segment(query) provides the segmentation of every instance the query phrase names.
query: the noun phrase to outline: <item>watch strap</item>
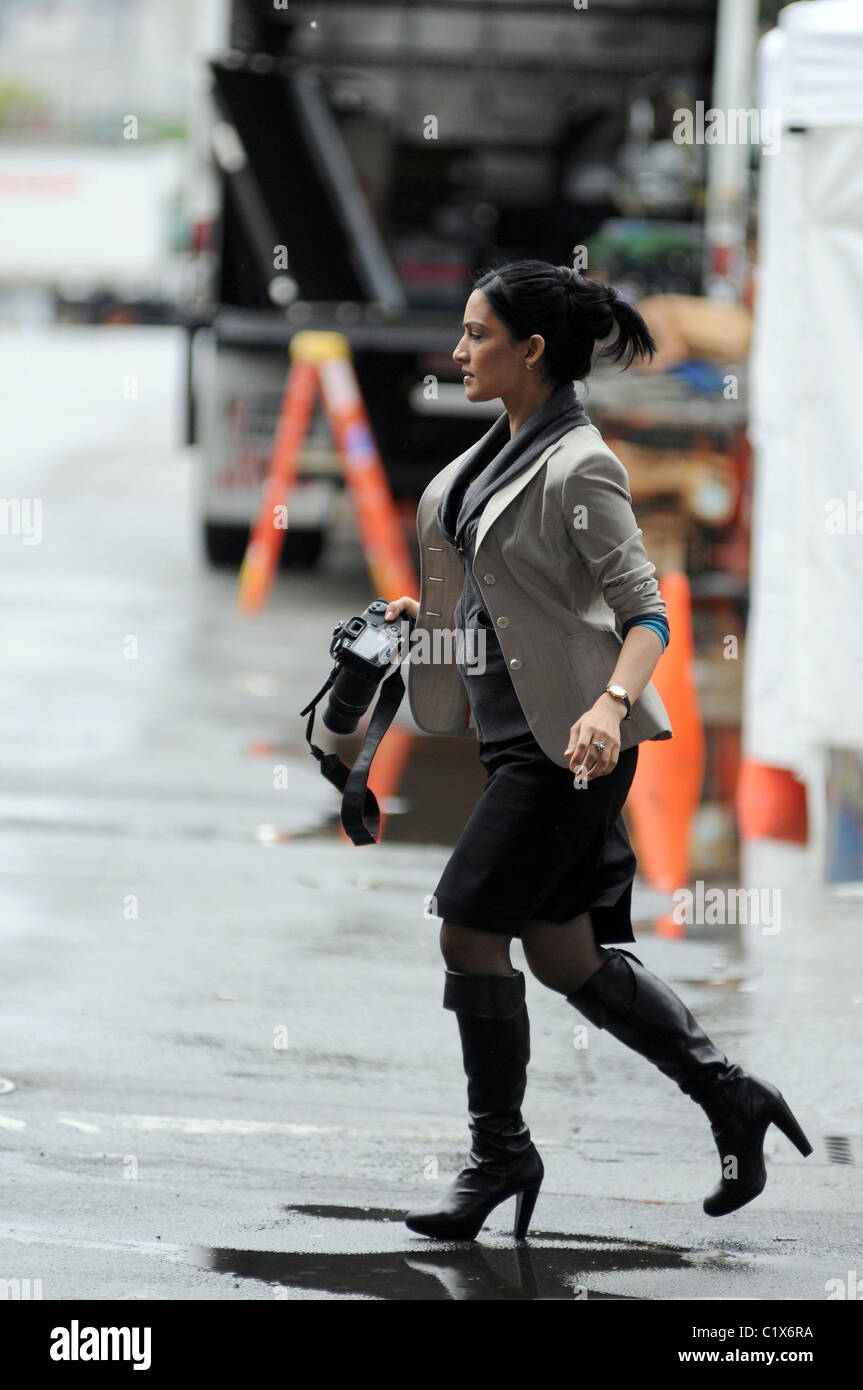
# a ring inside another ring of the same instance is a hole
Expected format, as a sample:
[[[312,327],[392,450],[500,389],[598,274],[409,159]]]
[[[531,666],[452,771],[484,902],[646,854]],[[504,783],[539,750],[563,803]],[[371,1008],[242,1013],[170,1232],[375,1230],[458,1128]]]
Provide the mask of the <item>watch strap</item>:
[[[624,721],[631,717],[631,701],[625,691],[621,694],[618,694],[609,687],[606,687],[605,693],[609,693],[615,699],[624,702],[626,706],[626,713],[624,717]]]

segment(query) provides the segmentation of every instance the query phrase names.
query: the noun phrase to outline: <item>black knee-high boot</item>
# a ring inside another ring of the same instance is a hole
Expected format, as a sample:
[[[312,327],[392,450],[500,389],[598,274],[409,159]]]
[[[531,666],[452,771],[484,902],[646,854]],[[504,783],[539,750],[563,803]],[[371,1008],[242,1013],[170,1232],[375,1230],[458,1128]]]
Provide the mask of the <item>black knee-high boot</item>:
[[[767,1182],[762,1143],[769,1124],[774,1122],[805,1157],[813,1150],[779,1090],[770,1083],[743,1071],[715,1047],[674,991],[631,953],[614,947],[600,969],[566,999],[596,1026],[604,1029],[652,1062],[706,1111],[722,1163],[722,1178],[704,1200],[703,1210],[712,1217],[730,1213],[758,1196]]]
[[[493,1208],[518,1193],[513,1236],[519,1239],[525,1237],[545,1170],[521,1114],[530,1050],[524,974],[518,971],[508,976],[464,973],[446,970],[443,1006],[457,1013],[467,1085],[469,1124],[472,1140],[465,1166],[439,1204],[406,1214],[405,1223],[412,1231],[442,1238],[474,1239]]]

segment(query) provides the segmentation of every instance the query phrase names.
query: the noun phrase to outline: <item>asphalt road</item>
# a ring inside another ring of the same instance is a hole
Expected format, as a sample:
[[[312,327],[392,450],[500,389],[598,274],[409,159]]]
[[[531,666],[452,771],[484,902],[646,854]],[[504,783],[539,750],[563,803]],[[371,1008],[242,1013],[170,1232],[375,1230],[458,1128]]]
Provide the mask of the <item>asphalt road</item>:
[[[442,961],[426,902],[483,779],[472,743],[421,735],[403,707],[398,726],[416,737],[379,846],[353,847],[337,831],[335,795],[304,748],[300,708],[326,677],[331,628],[372,598],[354,535],[339,533],[316,574],[283,574],[267,611],[252,620],[237,611],[235,576],[206,568],[197,534],[194,457],[179,449],[180,335],[153,328],[4,333],[0,339],[0,386],[7,434],[18,446],[5,472],[5,496],[42,499],[42,539],[0,535],[5,638],[2,671],[0,1074],[14,1085],[0,1096],[0,1278],[45,1299],[214,1300],[800,1299],[817,1303],[863,1268],[860,1167],[863,1151],[859,1071],[863,1025],[859,904],[827,895],[801,852],[764,846],[748,861],[746,882],[782,887],[783,930],[696,929],[681,943],[654,935],[651,913],[667,903],[638,886],[639,955],[679,993],[732,1058],[781,1087],[816,1149],[805,1161],[773,1127],[767,1133],[768,1188],[742,1212],[711,1221],[700,1204],[720,1173],[705,1115],[647,1062],[595,1029],[585,1049],[572,1045],[579,1014],[529,976],[533,1051],[525,1113],[547,1168],[529,1242],[517,1248],[510,1238],[513,1202],[496,1210],[476,1243],[441,1245],[406,1231],[401,1216],[444,1190],[466,1155],[465,1084],[453,1015],[441,1009]],[[138,400],[124,398],[124,375],[139,378]]]

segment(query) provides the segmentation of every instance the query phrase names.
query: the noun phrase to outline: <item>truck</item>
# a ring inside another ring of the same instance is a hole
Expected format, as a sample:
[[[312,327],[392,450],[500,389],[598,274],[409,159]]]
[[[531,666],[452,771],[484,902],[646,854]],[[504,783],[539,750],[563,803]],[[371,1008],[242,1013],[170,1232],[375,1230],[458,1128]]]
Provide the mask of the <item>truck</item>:
[[[606,271],[626,293],[699,292],[703,251],[699,202],[703,152],[674,143],[670,127],[674,102],[710,96],[716,5],[705,0],[615,1],[599,10],[559,3],[320,3],[231,0],[224,49],[209,54],[197,142],[214,188],[211,227],[201,246],[207,269],[178,310],[186,333],[185,442],[200,446],[200,521],[206,555],[212,564],[238,564],[256,511],[288,371],[290,339],[301,329],[335,330],[346,337],[392,494],[405,520],[432,473],[478,438],[502,406],[466,404],[453,353],[473,275],[496,261],[527,255],[570,265],[602,233]],[[319,407],[302,458],[283,555],[285,565],[314,566],[344,492],[341,466]],[[637,254],[648,242],[661,247],[653,256]]]

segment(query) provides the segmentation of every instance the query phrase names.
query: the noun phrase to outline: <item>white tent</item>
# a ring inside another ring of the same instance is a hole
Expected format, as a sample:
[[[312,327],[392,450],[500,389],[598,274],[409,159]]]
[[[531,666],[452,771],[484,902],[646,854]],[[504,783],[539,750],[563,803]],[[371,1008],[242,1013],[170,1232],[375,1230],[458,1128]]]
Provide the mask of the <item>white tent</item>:
[[[759,249],[752,358],[751,438],[755,467],[751,601],[744,678],[743,757],[790,770],[807,782],[817,827],[830,748],[863,751],[863,4],[858,0],[814,0],[785,7],[776,27],[762,38],[758,52],[758,104],[761,112],[782,113],[778,147],[760,154]]]

